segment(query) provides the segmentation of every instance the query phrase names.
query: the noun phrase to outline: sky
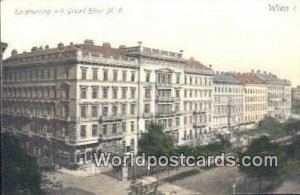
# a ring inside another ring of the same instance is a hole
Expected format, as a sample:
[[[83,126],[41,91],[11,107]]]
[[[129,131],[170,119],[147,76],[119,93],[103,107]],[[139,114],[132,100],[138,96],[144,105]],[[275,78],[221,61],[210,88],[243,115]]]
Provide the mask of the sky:
[[[110,42],[113,47],[119,47],[119,45],[136,46],[138,41],[142,41],[144,46],[176,52],[183,50],[185,58],[193,57],[208,66],[210,63],[215,71],[227,71],[246,72],[252,69],[270,72],[291,81],[293,86],[300,85],[300,0],[294,0],[172,0],[58,0],[2,0],[1,5],[1,40],[9,44],[3,58],[9,57],[12,49],[17,49],[19,53],[30,50],[33,46],[45,46],[56,47],[60,41],[67,45],[71,42],[81,43],[86,39],[92,39],[95,43],[100,45],[104,42]],[[282,10],[270,11],[270,6],[275,7],[282,6]]]

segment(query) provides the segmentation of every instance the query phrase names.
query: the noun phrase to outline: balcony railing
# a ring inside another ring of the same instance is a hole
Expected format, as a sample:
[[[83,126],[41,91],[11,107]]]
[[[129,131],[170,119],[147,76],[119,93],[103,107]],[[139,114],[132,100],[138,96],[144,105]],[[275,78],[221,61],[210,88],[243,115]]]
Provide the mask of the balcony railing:
[[[110,122],[119,121],[123,120],[124,116],[120,115],[112,115],[108,116],[100,116],[99,118],[99,122],[101,123]]]
[[[156,86],[157,87],[168,87],[168,88],[173,86],[173,84],[171,83],[158,83],[157,81]]]
[[[174,111],[166,111],[164,112],[159,112],[157,113],[157,117],[162,117],[175,116],[176,114],[176,112]]]
[[[40,136],[45,138],[49,139],[53,137],[52,134],[53,133],[41,132],[43,133],[39,134]]]
[[[203,110],[200,111],[193,111],[193,115],[204,114],[207,112]]]
[[[157,96],[156,100],[159,101],[175,101],[175,98],[173,97],[159,96]]]
[[[99,137],[99,141],[106,141],[115,140],[119,140],[123,138],[124,134],[123,132],[115,132],[117,133],[109,134],[100,134]]]
[[[208,125],[204,122],[194,122],[193,124],[193,128],[199,128],[207,126]]]
[[[143,113],[143,118],[151,118],[155,115],[153,113]]]

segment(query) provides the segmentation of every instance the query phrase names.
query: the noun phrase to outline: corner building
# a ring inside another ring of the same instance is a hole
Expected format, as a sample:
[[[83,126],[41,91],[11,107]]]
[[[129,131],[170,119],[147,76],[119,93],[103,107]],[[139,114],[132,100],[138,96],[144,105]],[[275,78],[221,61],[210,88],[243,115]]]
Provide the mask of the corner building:
[[[145,131],[152,120],[162,125],[165,133],[170,134],[178,145],[184,144],[205,143],[212,134],[212,88],[213,71],[209,68],[194,60],[183,59],[182,53],[178,53],[149,48],[141,46],[112,48],[108,42],[100,46],[95,45],[92,40],[87,40],[82,44],[71,44],[66,46],[61,43],[55,48],[32,47],[31,52],[26,52],[19,54],[16,50],[12,50],[12,55],[4,61],[3,88],[3,107],[2,111],[3,121],[3,130],[11,132],[20,138],[24,147],[42,162],[59,164],[65,166],[69,166],[73,164],[87,164],[93,162],[92,153],[97,152],[112,152],[119,154],[137,151],[137,139]]]

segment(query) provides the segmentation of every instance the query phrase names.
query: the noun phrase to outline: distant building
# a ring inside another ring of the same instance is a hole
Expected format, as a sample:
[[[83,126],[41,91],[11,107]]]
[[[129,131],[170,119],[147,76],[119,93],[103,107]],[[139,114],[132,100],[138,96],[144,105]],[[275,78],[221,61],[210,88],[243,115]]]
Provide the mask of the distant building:
[[[300,87],[298,84],[298,86],[292,89],[292,113],[294,114],[293,117],[295,117],[299,118],[300,116]]]
[[[214,84],[214,128],[222,131],[228,134],[231,130],[242,127],[244,123],[243,117],[244,93],[244,87],[243,83],[232,75],[227,73],[220,73],[218,71],[215,75],[213,80]]]
[[[297,87],[293,89],[293,99],[296,100],[300,100],[300,85],[297,86]]]
[[[249,126],[254,125],[255,125],[267,115],[268,115],[268,96],[267,87],[266,83],[262,80],[256,75],[252,73],[246,73],[242,74],[238,73],[237,74],[233,74],[234,77],[240,81],[241,81],[244,86],[244,100],[243,119],[244,123]]]
[[[279,78],[275,75],[271,73],[267,73],[266,71],[262,72],[259,70],[254,74],[256,75],[260,78],[266,83],[268,90],[268,113],[269,115],[278,119],[281,121],[287,120],[291,115],[291,84],[289,81],[282,79]]]

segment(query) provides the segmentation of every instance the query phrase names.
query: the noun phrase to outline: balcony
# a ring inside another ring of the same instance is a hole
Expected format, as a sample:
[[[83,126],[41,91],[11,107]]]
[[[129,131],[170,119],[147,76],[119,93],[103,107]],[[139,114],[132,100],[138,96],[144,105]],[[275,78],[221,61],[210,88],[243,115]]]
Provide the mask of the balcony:
[[[52,134],[53,133],[41,132],[43,133],[39,134],[40,136],[47,139],[51,139],[53,137]]]
[[[122,139],[124,135],[122,131],[118,132],[111,134],[100,134],[99,137],[99,141],[102,142],[110,141],[114,140],[118,140]]]
[[[152,113],[143,113],[143,118],[150,118],[154,117],[154,114]]]
[[[173,97],[157,96],[159,97],[156,97],[156,100],[162,102],[171,102],[175,101],[175,98]]]
[[[193,124],[193,128],[199,128],[207,126],[207,124],[203,122],[194,122]]]
[[[51,117],[50,116],[46,114],[42,114],[41,117],[41,118],[45,119],[49,121]]]
[[[205,114],[207,112],[202,110],[200,111],[195,111],[194,110],[193,115]]]
[[[164,127],[163,132],[171,132],[178,131],[178,126],[174,125],[173,125],[169,127]]]
[[[157,115],[156,116],[161,118],[162,117],[171,117],[176,115],[176,112],[174,111],[164,111],[166,112],[161,112],[157,113]]]
[[[161,88],[172,88],[173,86],[173,84],[171,83],[156,83],[156,87]]]
[[[111,115],[109,116],[100,116],[99,119],[99,123],[115,122],[119,122],[123,120],[124,116],[118,115]]]

